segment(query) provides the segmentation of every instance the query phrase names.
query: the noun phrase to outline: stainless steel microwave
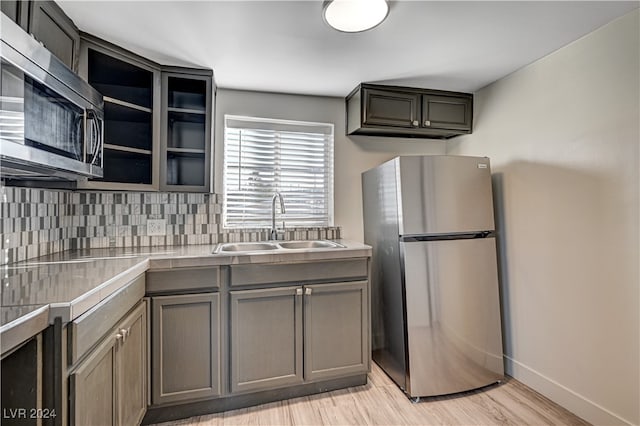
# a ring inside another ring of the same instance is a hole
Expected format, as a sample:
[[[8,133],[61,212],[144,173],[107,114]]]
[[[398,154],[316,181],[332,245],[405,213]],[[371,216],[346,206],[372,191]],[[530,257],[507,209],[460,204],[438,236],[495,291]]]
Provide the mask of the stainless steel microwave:
[[[80,177],[102,177],[104,116],[102,95],[94,89],[6,16],[1,14],[0,117],[0,174],[2,178],[19,179],[55,179],[76,180]]]

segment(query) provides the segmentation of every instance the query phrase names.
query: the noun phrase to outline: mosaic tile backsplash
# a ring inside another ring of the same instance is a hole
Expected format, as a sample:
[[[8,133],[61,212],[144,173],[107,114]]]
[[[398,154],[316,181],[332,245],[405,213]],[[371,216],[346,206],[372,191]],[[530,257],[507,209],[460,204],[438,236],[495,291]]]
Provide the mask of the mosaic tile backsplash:
[[[0,190],[1,212],[0,227],[2,256],[0,264],[11,263],[70,249],[88,248],[159,246],[194,244],[214,244],[220,242],[256,241],[268,239],[269,229],[223,229],[221,196],[216,194],[80,191],[57,190],[11,187],[2,186]],[[286,228],[285,240],[325,239],[340,239],[340,227],[321,228]],[[166,219],[166,236],[147,236],[147,219]]]

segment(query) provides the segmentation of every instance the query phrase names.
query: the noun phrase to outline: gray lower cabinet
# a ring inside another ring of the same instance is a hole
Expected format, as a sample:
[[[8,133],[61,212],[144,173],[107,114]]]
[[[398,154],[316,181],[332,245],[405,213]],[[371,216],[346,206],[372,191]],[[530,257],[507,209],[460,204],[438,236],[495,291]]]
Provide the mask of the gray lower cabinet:
[[[70,424],[75,425],[111,425],[124,426],[140,424],[146,408],[146,365],[147,361],[146,346],[146,305],[142,301],[124,320],[119,323],[77,367],[70,376]]]
[[[304,368],[305,380],[319,380],[367,372],[369,367],[368,306],[367,281],[311,285],[304,286]]]
[[[302,359],[303,343],[302,308],[302,287],[284,287],[230,292],[230,340],[231,344],[230,355],[230,370],[231,392],[240,392],[260,390],[303,383]]]
[[[95,350],[91,354],[70,377],[70,390],[71,400],[70,425],[115,425],[115,412],[116,342],[116,338],[113,334]]]
[[[367,281],[335,283],[236,291],[230,291],[230,369],[231,392],[253,391],[358,374],[367,372],[369,367],[368,306]]]
[[[145,414],[147,405],[147,373],[148,369],[147,342],[147,306],[144,302],[120,325],[123,336],[123,342],[116,347],[117,409],[117,425],[124,426],[139,424]]]
[[[1,389],[0,394],[0,399],[2,410],[2,423],[9,425],[40,425],[40,419],[21,414],[35,412],[38,408],[42,408],[43,377],[42,370],[42,335],[39,334],[6,354],[0,362],[1,369],[0,374]],[[55,418],[59,414],[47,407],[46,412],[42,409],[42,419],[48,419]]]
[[[152,297],[152,403],[156,405],[218,396],[220,392],[220,376],[219,357],[220,298],[218,293],[203,293],[199,294],[160,296]]]

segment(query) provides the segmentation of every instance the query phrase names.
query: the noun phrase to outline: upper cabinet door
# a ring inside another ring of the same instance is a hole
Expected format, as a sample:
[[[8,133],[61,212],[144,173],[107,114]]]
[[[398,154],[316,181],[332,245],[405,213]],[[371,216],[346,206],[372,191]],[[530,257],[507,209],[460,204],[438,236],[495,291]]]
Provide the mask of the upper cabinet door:
[[[363,91],[364,103],[363,125],[389,126],[410,128],[419,126],[419,105],[420,95],[418,94],[378,90],[365,88]]]
[[[11,0],[2,0],[0,3],[0,8],[2,12],[6,15],[13,21],[21,27],[26,31],[28,28],[28,8],[29,4],[27,1]]]
[[[31,3],[31,11],[29,17],[29,22],[28,31],[50,51],[67,65],[72,71],[77,71],[78,65],[78,56],[80,40],[79,32],[75,25],[53,1],[35,1]]]
[[[470,132],[472,124],[472,100],[471,96],[446,96],[428,95],[424,94],[422,98],[422,112],[423,120],[420,126],[433,129],[442,129],[466,131]]]

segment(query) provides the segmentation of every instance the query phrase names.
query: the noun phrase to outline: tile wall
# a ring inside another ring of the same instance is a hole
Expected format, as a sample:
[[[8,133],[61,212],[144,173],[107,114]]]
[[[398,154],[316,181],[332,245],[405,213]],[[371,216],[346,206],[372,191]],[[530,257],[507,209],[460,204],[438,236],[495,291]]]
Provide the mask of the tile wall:
[[[182,193],[74,191],[10,187],[4,187],[0,188],[1,214],[0,218],[1,252],[0,264],[11,263],[70,249],[83,248],[162,246],[193,244],[214,244],[220,242],[256,241],[268,238],[268,230],[260,229],[227,230],[222,227],[222,214],[221,196],[216,194],[192,194]],[[285,239],[340,239],[340,227],[323,228],[299,228],[287,229]],[[166,219],[166,236],[147,236],[147,219]]]

